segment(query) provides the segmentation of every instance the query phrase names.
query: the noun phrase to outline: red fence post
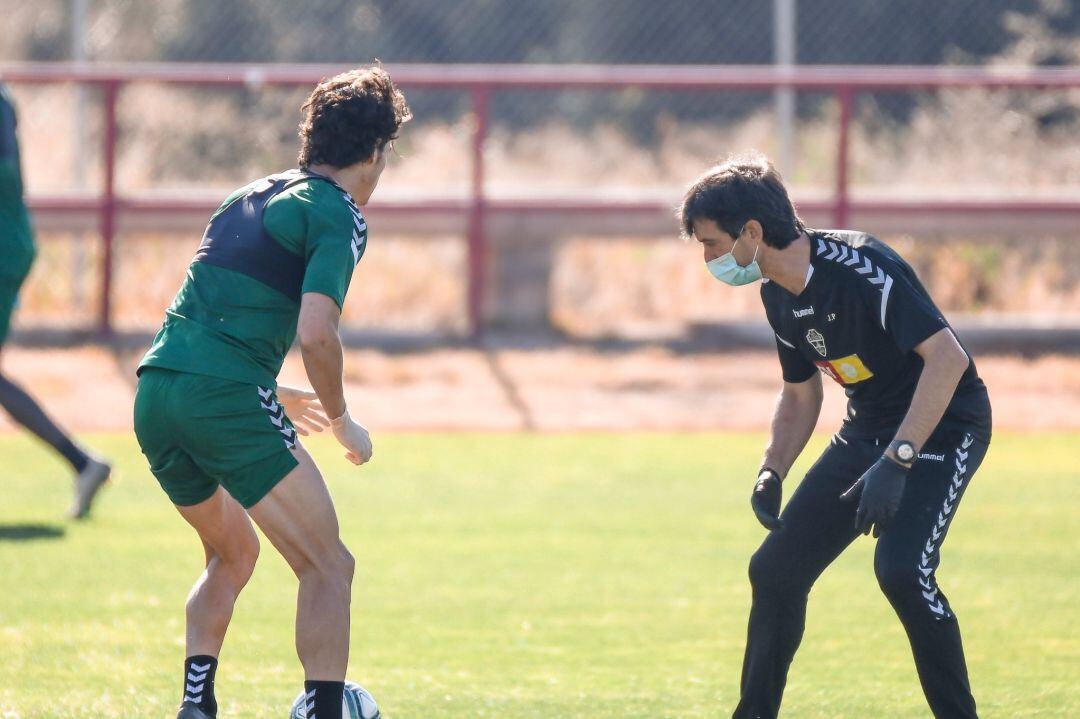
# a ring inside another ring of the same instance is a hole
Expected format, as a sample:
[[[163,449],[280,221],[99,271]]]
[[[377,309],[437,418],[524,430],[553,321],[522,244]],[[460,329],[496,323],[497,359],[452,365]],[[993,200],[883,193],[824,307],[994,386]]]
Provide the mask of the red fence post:
[[[104,137],[103,148],[104,181],[100,209],[100,228],[102,247],[100,314],[98,328],[99,335],[106,339],[112,336],[113,332],[111,310],[111,292],[113,276],[113,253],[116,208],[115,185],[116,143],[117,136],[116,115],[117,98],[120,82],[110,81],[103,84]]]
[[[837,91],[837,97],[839,104],[839,124],[835,195],[834,226],[838,229],[845,229],[848,221],[850,204],[848,189],[848,176],[850,129],[853,95],[852,89],[847,86],[838,86]]]
[[[483,316],[485,295],[487,254],[484,228],[486,207],[484,169],[484,147],[489,117],[489,91],[486,86],[478,85],[471,89],[474,119],[472,150],[471,200],[468,224],[468,285],[467,296],[469,328],[471,338],[475,340],[482,336],[484,320]]]

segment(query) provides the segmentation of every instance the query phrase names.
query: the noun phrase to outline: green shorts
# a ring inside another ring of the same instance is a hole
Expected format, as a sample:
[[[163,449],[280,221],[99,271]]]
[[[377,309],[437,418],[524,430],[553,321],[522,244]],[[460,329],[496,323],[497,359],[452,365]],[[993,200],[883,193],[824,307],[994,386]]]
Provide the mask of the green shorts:
[[[296,446],[296,433],[272,389],[206,376],[145,366],[141,371],[134,403],[134,424],[136,436],[155,476],[173,503],[180,506],[191,506],[210,498],[221,484],[244,508],[251,508],[299,463],[292,452]]]
[[[25,274],[9,276],[0,273],[0,345],[3,345],[9,334],[12,316],[17,305],[20,288],[26,278]]]

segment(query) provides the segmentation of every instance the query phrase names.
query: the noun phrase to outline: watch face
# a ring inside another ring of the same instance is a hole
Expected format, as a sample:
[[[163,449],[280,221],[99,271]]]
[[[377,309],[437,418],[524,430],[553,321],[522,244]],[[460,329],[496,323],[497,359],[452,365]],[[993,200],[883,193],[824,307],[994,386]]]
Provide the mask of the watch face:
[[[913,461],[915,454],[914,449],[912,445],[908,443],[902,443],[898,445],[896,450],[898,458],[906,462]]]

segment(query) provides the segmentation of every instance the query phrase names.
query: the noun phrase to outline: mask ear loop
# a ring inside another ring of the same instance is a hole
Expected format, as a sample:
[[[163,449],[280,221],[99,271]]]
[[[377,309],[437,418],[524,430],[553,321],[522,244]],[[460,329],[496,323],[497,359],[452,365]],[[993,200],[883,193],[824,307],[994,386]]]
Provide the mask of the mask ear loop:
[[[734,248],[737,244],[740,238],[736,238],[735,242],[733,243],[732,248],[729,254],[731,254],[732,258],[739,267],[748,267],[755,262],[757,257],[760,250],[760,244],[755,247],[755,252],[750,262],[746,265],[738,265],[737,261],[734,257]]]
[[[745,221],[742,227],[741,227],[737,236],[736,236],[732,246],[731,253],[734,260],[734,248],[740,240],[742,233],[745,231],[746,223]],[[755,248],[755,252],[750,262],[745,267],[755,262],[760,249],[760,243]]]

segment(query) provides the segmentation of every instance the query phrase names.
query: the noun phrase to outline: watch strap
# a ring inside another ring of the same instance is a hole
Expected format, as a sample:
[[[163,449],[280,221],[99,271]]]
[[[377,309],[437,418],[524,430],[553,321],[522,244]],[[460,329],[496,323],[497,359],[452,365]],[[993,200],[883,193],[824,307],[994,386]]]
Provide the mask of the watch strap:
[[[887,452],[885,456],[895,463],[906,468],[910,468],[914,463],[918,456],[913,444],[909,441],[900,439],[894,439],[886,448],[892,452]],[[911,449],[912,455],[911,459],[905,459],[901,456],[900,447],[906,447]]]

